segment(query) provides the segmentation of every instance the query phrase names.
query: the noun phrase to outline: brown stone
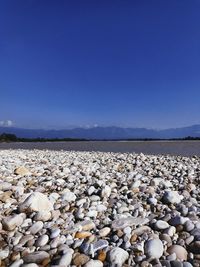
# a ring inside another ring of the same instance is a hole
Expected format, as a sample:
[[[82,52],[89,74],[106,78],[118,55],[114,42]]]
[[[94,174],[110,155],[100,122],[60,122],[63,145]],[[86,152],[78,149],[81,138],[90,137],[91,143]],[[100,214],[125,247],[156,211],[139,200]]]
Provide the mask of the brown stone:
[[[93,234],[87,231],[81,231],[83,232],[78,232],[75,234],[75,238],[82,239],[89,237]]]
[[[135,234],[133,234],[130,239],[130,243],[133,244],[135,242],[136,242],[138,236]]]
[[[48,259],[43,260],[41,265],[45,267],[46,265],[47,267],[50,262],[51,261],[50,258],[46,258]]]
[[[19,167],[14,170],[14,174],[23,176],[30,175],[31,174],[29,170],[23,166],[22,166],[20,167]]]
[[[106,259],[106,252],[104,250],[100,250],[98,256],[98,260],[101,260],[99,261],[104,262]]]
[[[0,201],[5,202],[9,199],[10,199],[11,195],[12,195],[12,191],[7,191],[1,194],[0,195]]]
[[[73,265],[77,266],[86,264],[90,259],[90,257],[84,254],[78,254],[74,257],[73,261]]]

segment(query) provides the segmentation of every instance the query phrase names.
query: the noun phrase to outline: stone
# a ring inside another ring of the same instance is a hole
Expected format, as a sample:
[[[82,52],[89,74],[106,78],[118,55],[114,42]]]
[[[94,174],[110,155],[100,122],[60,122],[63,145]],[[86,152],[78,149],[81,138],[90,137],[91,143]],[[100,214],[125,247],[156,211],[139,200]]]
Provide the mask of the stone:
[[[151,257],[154,258],[158,259],[163,255],[164,249],[162,241],[159,239],[152,239],[147,241],[146,240],[144,249],[145,255],[146,255],[151,258]]]
[[[100,230],[99,231],[99,236],[101,237],[105,237],[110,233],[111,229],[109,227],[105,227]]]
[[[73,192],[69,191],[65,192],[62,196],[62,200],[65,201],[70,202],[74,202],[76,200],[76,196]]]
[[[191,263],[187,262],[183,262],[183,267],[193,267]]]
[[[185,222],[187,223],[184,224],[184,227],[187,232],[191,232],[194,228],[194,224],[189,220]]]
[[[104,262],[106,260],[107,254],[105,250],[100,250],[98,254],[98,260],[101,260],[99,261]]]
[[[93,242],[92,249],[93,254],[94,253],[99,250],[101,250],[108,247],[109,244],[107,240],[99,239],[101,240],[99,240],[94,243]]]
[[[48,212],[52,210],[53,210],[53,206],[51,202],[50,201],[47,196],[42,193],[38,192],[34,192],[26,198],[24,202],[19,205],[20,212],[21,211],[26,211],[31,212],[35,211],[37,212],[44,211]]]
[[[157,220],[159,221],[156,221],[155,226],[156,229],[160,230],[164,230],[168,228],[169,226],[169,224],[165,221],[161,220]]]
[[[161,262],[160,260],[161,265],[164,267],[171,267],[170,261],[166,260],[162,260]]]
[[[28,230],[30,233],[34,235],[40,231],[43,227],[43,225],[44,225],[42,221],[38,221],[34,223]]]
[[[0,249],[0,259],[3,260],[7,258],[8,258],[9,254],[9,248],[7,247],[3,249]]]
[[[35,216],[34,215],[34,220],[37,221],[41,221],[45,222],[50,220],[51,218],[51,212],[45,211],[44,210],[42,211],[37,212]]]
[[[149,221],[149,219],[148,218],[144,218],[138,217],[137,218],[131,217],[126,217],[128,218],[124,218],[118,219],[112,222],[112,228],[116,230],[121,229],[123,229],[127,227],[135,226],[135,227],[139,225],[144,225],[148,223]]]
[[[3,218],[2,223],[4,229],[10,231],[14,230],[15,228],[20,226],[23,223],[24,219],[24,214],[17,214],[13,215]]]
[[[165,202],[171,204],[178,204],[183,200],[183,196],[181,195],[176,191],[172,191],[166,190],[163,196],[164,203]]]
[[[25,263],[35,263],[39,264],[43,262],[45,260],[50,258],[50,256],[47,252],[43,251],[35,251],[37,252],[33,252],[24,256],[23,259]]]
[[[13,192],[11,191],[5,191],[7,192],[2,192],[4,193],[0,194],[0,201],[5,202],[7,202],[10,198]]]
[[[168,222],[173,226],[183,225],[187,223],[188,219],[188,218],[177,215],[178,216],[176,216],[172,218],[170,218],[172,219]]]
[[[101,193],[101,197],[105,198],[109,198],[111,194],[111,190],[110,186],[106,185],[102,190]]]
[[[8,266],[10,267],[19,267],[23,264],[23,260],[21,259],[19,259],[15,261],[10,265]]]
[[[31,175],[31,173],[26,167],[22,166],[20,167],[19,167],[14,170],[14,174],[23,176],[30,175]]]
[[[109,260],[111,264],[111,266],[113,266],[122,267],[123,265],[127,260],[129,256],[128,252],[122,249],[123,248],[116,247],[112,249],[111,250],[109,253]]]
[[[84,254],[78,254],[74,257],[73,261],[73,265],[77,266],[86,264],[90,259],[90,257]]]
[[[200,241],[196,241],[192,242],[189,246],[189,251],[196,255],[196,254],[199,255],[200,253]],[[195,239],[197,238],[196,236]]]
[[[48,242],[49,240],[49,236],[47,235],[43,235],[41,236],[36,240],[35,245],[37,247],[41,247],[45,246]]]
[[[53,239],[59,236],[61,231],[59,228],[55,228],[57,229],[52,229],[51,233],[50,238]]]
[[[38,267],[40,266],[35,263],[30,263],[28,264],[23,264],[22,267]]]
[[[92,233],[87,231],[83,231],[81,232],[77,232],[75,236],[75,238],[82,239],[90,237],[92,234]]]
[[[68,266],[70,265],[72,260],[72,256],[74,252],[73,249],[68,248],[70,249],[66,250],[65,249],[65,254],[63,255],[59,261],[59,265],[62,266],[62,265],[67,267]]]
[[[12,184],[10,183],[1,181],[0,186],[0,191],[7,191],[11,189],[12,188]]]
[[[186,261],[187,259],[187,254],[188,254],[185,248],[181,246],[177,245],[173,245],[169,247],[167,251],[170,255],[171,254],[175,253],[177,258],[178,259],[182,261]]]
[[[182,262],[175,260],[171,261],[170,260],[171,267],[183,267],[183,266]]]
[[[85,267],[103,267],[103,263],[101,261],[97,260],[92,260],[92,259],[88,261],[84,266]]]
[[[92,218],[98,217],[97,216],[98,212],[95,210],[89,210],[91,211],[87,212],[86,216]]]
[[[152,230],[150,227],[145,225],[146,226],[142,226],[137,228],[132,231],[132,235],[134,235],[134,234],[138,236],[142,235],[142,234],[151,232]]]

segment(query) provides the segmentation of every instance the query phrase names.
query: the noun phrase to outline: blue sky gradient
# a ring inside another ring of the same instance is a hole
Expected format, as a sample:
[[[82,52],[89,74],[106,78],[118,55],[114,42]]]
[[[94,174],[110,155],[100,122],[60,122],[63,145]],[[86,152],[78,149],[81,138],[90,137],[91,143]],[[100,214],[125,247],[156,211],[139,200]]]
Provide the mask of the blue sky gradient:
[[[105,125],[158,128],[176,127],[200,123],[200,1],[176,0],[150,0],[120,1],[116,0],[96,1],[73,1],[5,0],[0,2],[0,121],[11,120],[17,127],[40,128],[66,128],[70,126]]]

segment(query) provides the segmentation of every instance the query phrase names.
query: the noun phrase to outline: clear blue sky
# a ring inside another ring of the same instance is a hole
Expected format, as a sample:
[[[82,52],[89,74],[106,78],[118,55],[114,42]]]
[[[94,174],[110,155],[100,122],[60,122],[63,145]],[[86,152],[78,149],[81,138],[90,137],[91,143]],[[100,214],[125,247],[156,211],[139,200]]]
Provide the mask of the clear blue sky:
[[[143,126],[153,128],[163,128],[195,124],[200,122],[200,1],[196,0],[122,0],[101,0],[97,1],[77,0],[66,1],[18,0],[1,0],[0,5],[0,124],[10,119],[17,127],[42,128],[65,128],[71,125],[102,125]]]

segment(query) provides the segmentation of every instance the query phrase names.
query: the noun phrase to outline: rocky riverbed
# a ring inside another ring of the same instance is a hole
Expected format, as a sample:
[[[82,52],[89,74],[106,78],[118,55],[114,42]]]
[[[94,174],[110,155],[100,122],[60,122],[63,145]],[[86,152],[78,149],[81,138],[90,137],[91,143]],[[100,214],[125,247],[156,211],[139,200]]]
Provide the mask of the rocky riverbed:
[[[148,156],[141,154],[126,154],[91,152],[76,152],[28,150],[0,150],[0,266],[23,267],[35,267],[40,266],[65,267],[69,266],[100,267],[106,266],[117,267],[140,266],[144,267],[151,266],[181,267],[200,266],[200,158],[196,157]]]

